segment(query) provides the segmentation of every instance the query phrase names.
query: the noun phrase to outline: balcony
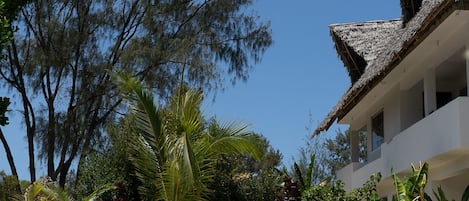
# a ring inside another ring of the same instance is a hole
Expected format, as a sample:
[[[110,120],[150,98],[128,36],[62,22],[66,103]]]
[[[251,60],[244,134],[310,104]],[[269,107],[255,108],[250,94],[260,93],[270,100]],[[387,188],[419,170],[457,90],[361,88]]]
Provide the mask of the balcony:
[[[346,189],[356,188],[360,186],[369,179],[370,175],[377,172],[381,172],[384,182],[390,182],[390,171],[392,167],[396,173],[408,171],[411,163],[417,164],[421,161],[425,161],[430,163],[430,167],[440,167],[453,159],[464,155],[469,156],[469,97],[458,97],[441,108],[417,122],[400,133],[393,138],[389,142],[382,144],[380,149],[376,150],[380,156],[376,159],[366,164],[352,163],[342,169],[337,173],[337,177],[346,183]]]

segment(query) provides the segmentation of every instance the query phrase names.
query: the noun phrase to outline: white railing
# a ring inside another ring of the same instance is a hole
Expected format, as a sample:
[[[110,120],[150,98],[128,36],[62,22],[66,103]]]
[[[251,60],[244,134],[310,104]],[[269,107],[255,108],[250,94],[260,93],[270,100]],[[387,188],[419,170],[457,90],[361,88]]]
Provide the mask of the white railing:
[[[444,154],[460,148],[469,147],[469,97],[459,97],[408,128],[397,135],[390,141],[381,145],[381,157],[366,164],[361,167],[355,163],[349,165],[338,171],[337,177],[345,182],[347,188],[354,188],[360,186],[369,179],[370,175],[377,172],[381,172],[384,180],[391,176],[390,171],[392,167],[396,173],[409,169],[411,163],[417,164],[421,161],[430,161],[436,165],[435,163],[444,163]],[[438,160],[430,160],[437,157],[441,158]]]

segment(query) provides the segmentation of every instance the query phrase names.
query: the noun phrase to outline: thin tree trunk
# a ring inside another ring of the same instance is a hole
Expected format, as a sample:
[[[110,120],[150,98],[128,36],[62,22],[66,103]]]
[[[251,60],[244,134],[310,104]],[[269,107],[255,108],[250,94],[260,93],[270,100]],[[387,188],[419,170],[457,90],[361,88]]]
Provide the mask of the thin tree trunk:
[[[13,158],[13,154],[12,156],[11,150],[1,129],[0,127],[0,140],[1,140],[4,147],[6,153],[7,159],[9,163],[12,174],[16,179],[18,182],[15,186],[15,189],[18,194],[21,194],[21,188],[19,183],[19,179],[15,164]]]
[[[35,166],[34,143],[34,136],[36,125],[34,111],[31,102],[28,98],[26,91],[26,86],[23,75],[23,67],[20,63],[16,43],[14,38],[13,38],[8,49],[9,55],[10,65],[10,71],[13,77],[13,80],[9,80],[21,95],[24,110],[23,113],[26,128],[28,143],[29,163],[30,177],[31,183],[35,182],[36,178]]]

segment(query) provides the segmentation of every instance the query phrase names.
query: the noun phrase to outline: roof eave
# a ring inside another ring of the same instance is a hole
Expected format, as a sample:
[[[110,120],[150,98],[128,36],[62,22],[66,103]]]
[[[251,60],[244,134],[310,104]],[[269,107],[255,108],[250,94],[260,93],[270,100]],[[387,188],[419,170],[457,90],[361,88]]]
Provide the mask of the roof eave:
[[[424,19],[422,24],[414,35],[407,41],[406,41],[401,49],[386,67],[384,72],[370,80],[366,86],[362,87],[355,91],[351,97],[345,100],[341,99],[338,103],[327,116],[319,125],[313,133],[312,137],[328,130],[335,120],[339,121],[355,106],[390,72],[411,52],[440,24],[452,13],[457,10],[469,10],[469,0],[444,0],[440,5],[436,7],[432,13]],[[352,87],[344,94],[344,98],[349,93]],[[338,106],[341,105],[343,101],[343,106],[339,108]]]

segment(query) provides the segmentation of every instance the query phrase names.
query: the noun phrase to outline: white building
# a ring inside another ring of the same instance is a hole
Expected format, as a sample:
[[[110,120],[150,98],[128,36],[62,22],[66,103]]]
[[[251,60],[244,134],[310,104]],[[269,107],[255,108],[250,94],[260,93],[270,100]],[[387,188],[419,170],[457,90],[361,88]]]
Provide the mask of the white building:
[[[344,181],[347,189],[359,187],[374,173],[381,172],[384,178],[378,185],[378,191],[381,196],[390,200],[395,192],[390,171],[392,167],[400,176],[409,172],[411,163],[418,165],[420,161],[430,163],[428,190],[441,186],[450,198],[459,199],[463,190],[469,183],[469,99],[468,95],[469,75],[469,0],[417,0],[413,1],[401,0],[401,6],[405,2],[415,3],[402,6],[403,19],[397,20],[330,25],[331,33],[335,46],[349,73],[353,84],[317,129],[315,134],[328,129],[335,120],[340,124],[348,124],[352,135],[352,163],[340,170],[337,174],[338,178]],[[367,162],[358,162],[358,132],[367,132]]]

